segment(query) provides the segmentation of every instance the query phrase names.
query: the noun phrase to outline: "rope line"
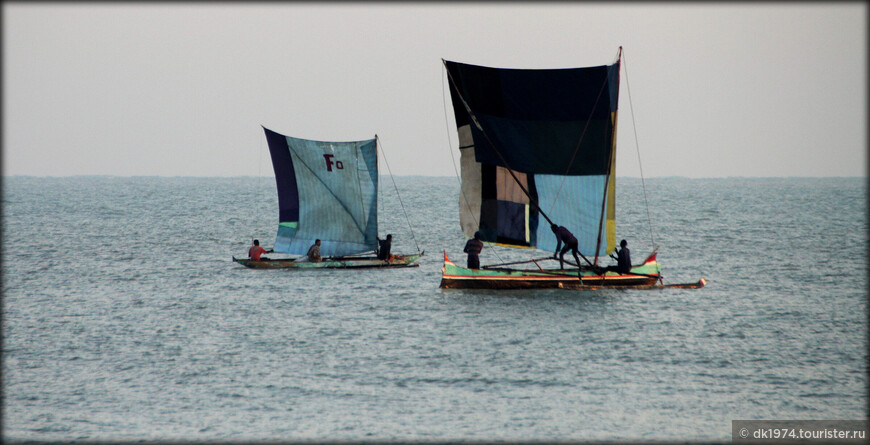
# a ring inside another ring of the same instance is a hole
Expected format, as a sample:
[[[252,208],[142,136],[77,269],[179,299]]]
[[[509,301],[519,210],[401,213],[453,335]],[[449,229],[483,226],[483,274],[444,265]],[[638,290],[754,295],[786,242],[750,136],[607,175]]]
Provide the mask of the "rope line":
[[[455,157],[452,150],[452,145],[450,135],[449,117],[448,117],[446,105],[446,94],[444,86],[444,76],[442,76],[442,102],[445,118],[445,124],[447,135],[448,147],[457,181],[459,184],[461,198],[468,210],[468,214],[472,217],[476,226],[479,227],[479,220],[472,210],[471,206],[466,196],[462,186],[461,176],[457,167]],[[495,255],[499,262],[503,261],[498,254],[496,249],[487,243],[483,243],[485,248]],[[473,147],[473,145],[466,147],[459,147],[459,149]]]
[[[592,118],[592,114],[591,113],[586,122],[571,158],[566,168],[565,173],[553,201],[554,206],[563,186],[567,176],[572,166],[578,152],[581,144]],[[609,66],[607,76],[602,84],[595,102],[593,106],[593,114],[597,106],[604,89],[608,82],[611,68]]]
[[[623,61],[626,80],[626,84],[629,100],[629,106],[632,119],[633,129],[636,145],[638,161],[642,183],[642,186],[650,234],[650,238],[653,250],[657,249],[656,247],[653,235],[654,231],[653,230],[646,190],[640,154],[634,111],[631,99],[630,86],[628,75],[628,71],[626,59],[623,54]]]
[[[562,189],[578,152],[581,144],[592,118],[592,116],[597,108],[604,90],[608,83],[610,74],[612,68],[608,67],[607,73],[603,82],[600,88],[591,112],[584,126],[583,130],[573,152],[556,193],[553,198],[551,206],[555,207]],[[598,251],[600,247],[600,233],[603,222],[603,214],[599,221],[599,230],[595,255],[595,259],[594,263],[597,264],[598,260]],[[607,189],[607,180],[605,180],[604,196],[606,199]],[[608,158],[608,165],[606,177],[609,179],[609,167],[610,159]]]
[[[257,190],[262,189],[262,161],[263,143],[264,141],[262,137],[258,137],[259,143],[258,154],[257,159],[258,157],[258,173]],[[261,217],[262,206],[258,205],[256,207],[256,212],[255,221],[259,221]],[[252,232],[251,237],[251,245],[253,245],[253,241],[255,238],[255,234],[256,233]],[[251,226],[256,228],[256,223]],[[254,200],[255,203],[258,200]]]
[[[526,188],[519,180],[505,159],[487,133],[480,124],[475,114],[470,108],[467,102],[457,88],[457,93],[471,119],[480,131],[499,158],[504,166],[503,168],[508,171],[508,172],[520,188],[529,199],[531,203],[535,205],[541,215],[552,225],[552,221],[541,208],[536,198],[532,197]],[[456,82],[449,70],[447,70],[448,76],[455,86]],[[446,62],[443,58],[442,61],[446,69]]]
[[[411,223],[400,195],[390,168],[381,142],[379,136],[375,135],[376,140],[386,164],[393,184],[403,212],[405,216],[410,229],[413,241],[414,241],[417,252],[421,252],[415,236]]]

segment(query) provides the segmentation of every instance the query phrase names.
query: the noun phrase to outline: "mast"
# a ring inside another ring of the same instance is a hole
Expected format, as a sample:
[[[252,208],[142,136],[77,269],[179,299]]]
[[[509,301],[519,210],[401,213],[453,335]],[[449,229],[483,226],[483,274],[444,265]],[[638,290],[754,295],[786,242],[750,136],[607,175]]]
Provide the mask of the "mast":
[[[611,155],[608,160],[608,165],[606,171],[604,190],[603,194],[601,211],[599,220],[598,233],[596,240],[596,245],[594,263],[597,267],[601,242],[601,234],[605,218],[605,211],[607,207],[607,197],[611,174],[611,170],[615,162],[616,133],[617,129],[616,122],[618,107],[614,110],[613,119],[614,122],[611,146]],[[618,51],[617,60],[617,97],[618,99],[619,77],[619,72],[622,56],[622,46],[620,46]],[[615,171],[612,173],[615,175]]]

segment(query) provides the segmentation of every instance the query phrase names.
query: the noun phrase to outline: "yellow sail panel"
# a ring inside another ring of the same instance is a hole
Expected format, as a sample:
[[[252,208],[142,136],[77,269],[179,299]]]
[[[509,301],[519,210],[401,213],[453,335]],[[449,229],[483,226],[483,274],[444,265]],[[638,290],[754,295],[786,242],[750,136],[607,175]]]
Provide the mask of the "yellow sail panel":
[[[612,146],[609,176],[607,196],[605,223],[606,234],[605,238],[606,242],[606,252],[612,252],[616,247],[616,235],[615,218],[616,176],[616,148],[617,126],[617,111],[615,110],[611,113],[613,124]]]

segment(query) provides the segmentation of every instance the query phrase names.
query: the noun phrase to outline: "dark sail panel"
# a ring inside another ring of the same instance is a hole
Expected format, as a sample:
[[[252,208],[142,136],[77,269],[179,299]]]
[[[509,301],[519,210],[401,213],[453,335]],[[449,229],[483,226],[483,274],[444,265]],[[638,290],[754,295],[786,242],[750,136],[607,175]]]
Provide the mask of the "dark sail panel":
[[[276,179],[279,207],[279,223],[291,224],[299,222],[299,199],[293,162],[286,137],[268,129],[264,128],[269,148]]]
[[[451,83],[451,92],[457,126],[470,125],[478,162],[508,167],[516,171],[541,174],[576,175],[599,175],[608,173],[613,133],[613,123],[611,112],[615,110],[618,91],[618,65],[581,68],[536,70],[493,68],[445,61]]]

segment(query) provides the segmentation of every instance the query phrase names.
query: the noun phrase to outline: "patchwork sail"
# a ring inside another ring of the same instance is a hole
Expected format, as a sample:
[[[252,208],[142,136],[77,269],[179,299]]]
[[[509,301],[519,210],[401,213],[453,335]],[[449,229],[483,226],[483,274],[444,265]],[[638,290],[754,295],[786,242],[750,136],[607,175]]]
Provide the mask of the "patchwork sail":
[[[578,239],[580,252],[586,255],[605,254],[615,247],[615,149],[619,76],[619,59],[613,65],[564,69],[517,69],[495,68],[445,61],[461,153],[460,221],[464,233],[470,237],[479,230],[483,240],[508,245],[553,250],[556,246],[547,218],[567,227]]]

